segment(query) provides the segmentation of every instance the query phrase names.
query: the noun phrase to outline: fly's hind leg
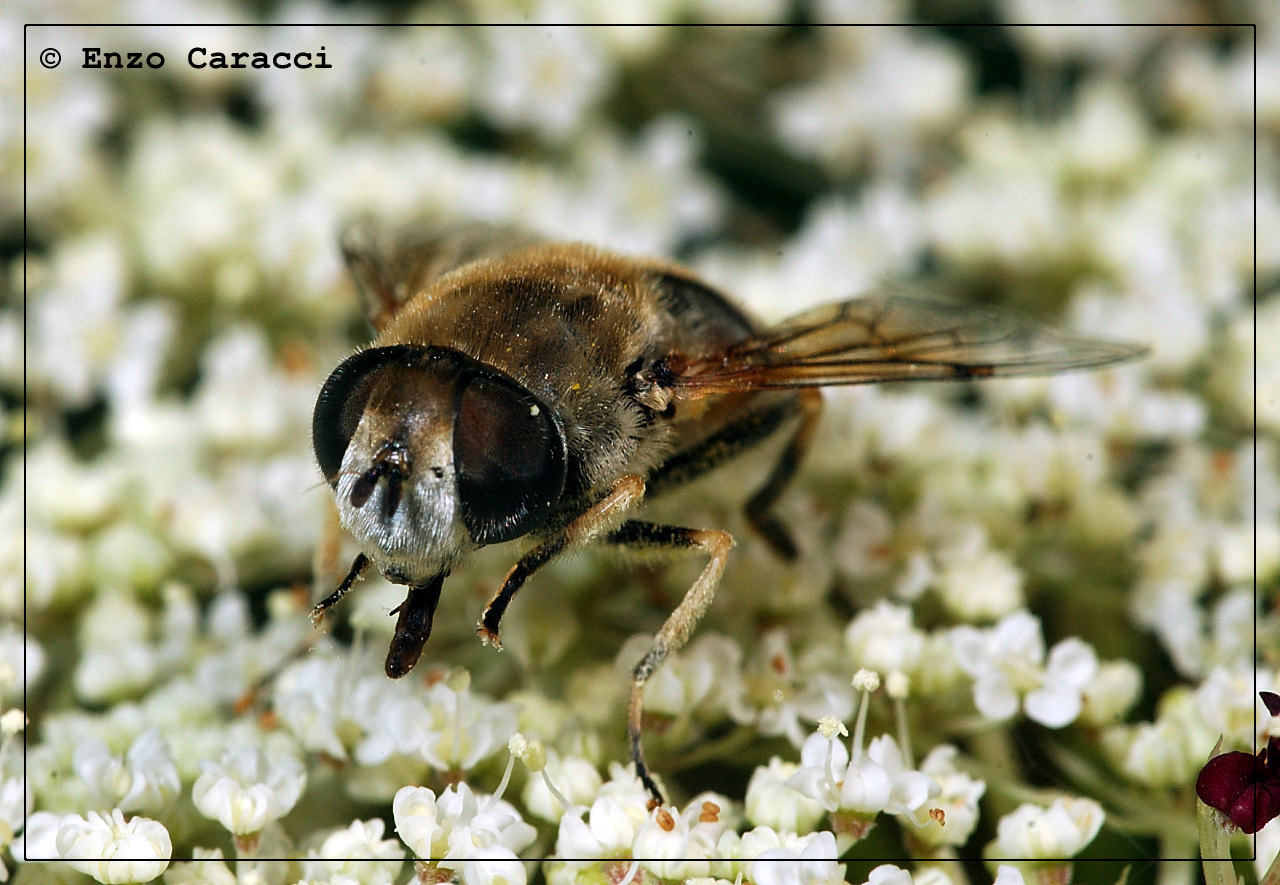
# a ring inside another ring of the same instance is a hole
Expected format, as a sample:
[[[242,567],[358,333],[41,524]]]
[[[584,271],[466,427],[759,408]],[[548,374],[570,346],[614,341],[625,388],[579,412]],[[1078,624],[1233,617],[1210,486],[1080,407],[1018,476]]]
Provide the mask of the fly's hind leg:
[[[804,457],[810,447],[822,410],[822,394],[815,388],[800,390],[799,401],[801,413],[800,423],[764,484],[746,503],[745,512],[749,523],[780,557],[793,562],[798,556],[798,550],[790,531],[772,511],[773,506],[793,480]]]
[[[667,657],[684,646],[694,628],[712,602],[715,590],[721,578],[733,540],[729,533],[719,530],[701,530],[629,520],[606,538],[609,543],[637,550],[702,551],[709,555],[708,563],[656,635],[652,645],[634,670],[628,706],[628,734],[632,758],[638,776],[657,804],[663,804],[663,795],[646,766],[642,745],[642,698],[645,684]]]

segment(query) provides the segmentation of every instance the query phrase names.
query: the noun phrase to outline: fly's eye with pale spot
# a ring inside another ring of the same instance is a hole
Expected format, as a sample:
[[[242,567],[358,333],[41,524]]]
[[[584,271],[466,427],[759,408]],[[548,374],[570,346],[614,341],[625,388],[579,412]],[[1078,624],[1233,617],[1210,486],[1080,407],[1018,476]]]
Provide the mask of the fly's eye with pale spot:
[[[482,370],[466,375],[457,399],[453,436],[453,452],[458,494],[463,520],[474,541],[480,545],[507,541],[524,535],[546,519],[564,487],[566,472],[565,440],[551,413],[531,393],[496,373]]]

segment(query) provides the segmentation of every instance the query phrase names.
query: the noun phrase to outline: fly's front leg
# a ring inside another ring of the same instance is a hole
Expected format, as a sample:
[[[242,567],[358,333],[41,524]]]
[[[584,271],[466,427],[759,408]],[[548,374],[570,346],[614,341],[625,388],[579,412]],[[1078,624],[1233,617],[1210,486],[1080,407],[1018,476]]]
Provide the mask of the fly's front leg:
[[[530,576],[544,565],[568,549],[589,543],[616,526],[643,498],[646,484],[638,475],[628,474],[621,478],[605,496],[572,521],[558,534],[535,547],[522,556],[512,568],[483,613],[477,631],[483,642],[501,648],[499,629],[501,619],[511,601]]]
[[[708,553],[709,561],[676,608],[667,618],[648,651],[635,668],[628,706],[628,733],[632,758],[638,776],[657,804],[663,804],[662,792],[652,777],[645,762],[642,745],[642,697],[645,684],[667,657],[684,646],[696,625],[711,604],[733,543],[732,536],[721,530],[701,530],[629,520],[608,538],[610,543],[641,550],[700,551]]]
[[[315,605],[311,613],[311,619],[317,626],[327,611],[341,601],[367,569],[370,563],[365,553],[359,553],[355,559],[347,575],[336,590]]]

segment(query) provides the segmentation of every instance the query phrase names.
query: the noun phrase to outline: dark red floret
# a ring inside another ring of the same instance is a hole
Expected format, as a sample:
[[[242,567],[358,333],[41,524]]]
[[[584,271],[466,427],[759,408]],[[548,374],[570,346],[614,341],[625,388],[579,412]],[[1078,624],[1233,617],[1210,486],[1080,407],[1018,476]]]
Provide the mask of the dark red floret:
[[[1196,791],[1202,802],[1220,812],[1245,833],[1252,835],[1280,814],[1280,738],[1272,737],[1256,756],[1238,751],[1224,753],[1208,761],[1197,778]],[[1261,692],[1262,701],[1272,715],[1280,715],[1280,695],[1270,692]]]

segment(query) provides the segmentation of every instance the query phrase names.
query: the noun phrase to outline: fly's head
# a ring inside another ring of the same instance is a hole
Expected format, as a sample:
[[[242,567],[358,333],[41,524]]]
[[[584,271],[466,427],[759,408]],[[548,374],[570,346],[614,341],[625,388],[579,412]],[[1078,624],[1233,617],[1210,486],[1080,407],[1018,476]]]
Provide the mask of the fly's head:
[[[397,344],[359,351],[338,366],[322,388],[313,417],[313,443],[320,468],[333,489],[342,524],[390,581],[418,586],[428,584],[475,548],[515,538],[538,529],[559,499],[566,473],[564,438],[553,415],[531,393],[507,376],[449,348]]]

